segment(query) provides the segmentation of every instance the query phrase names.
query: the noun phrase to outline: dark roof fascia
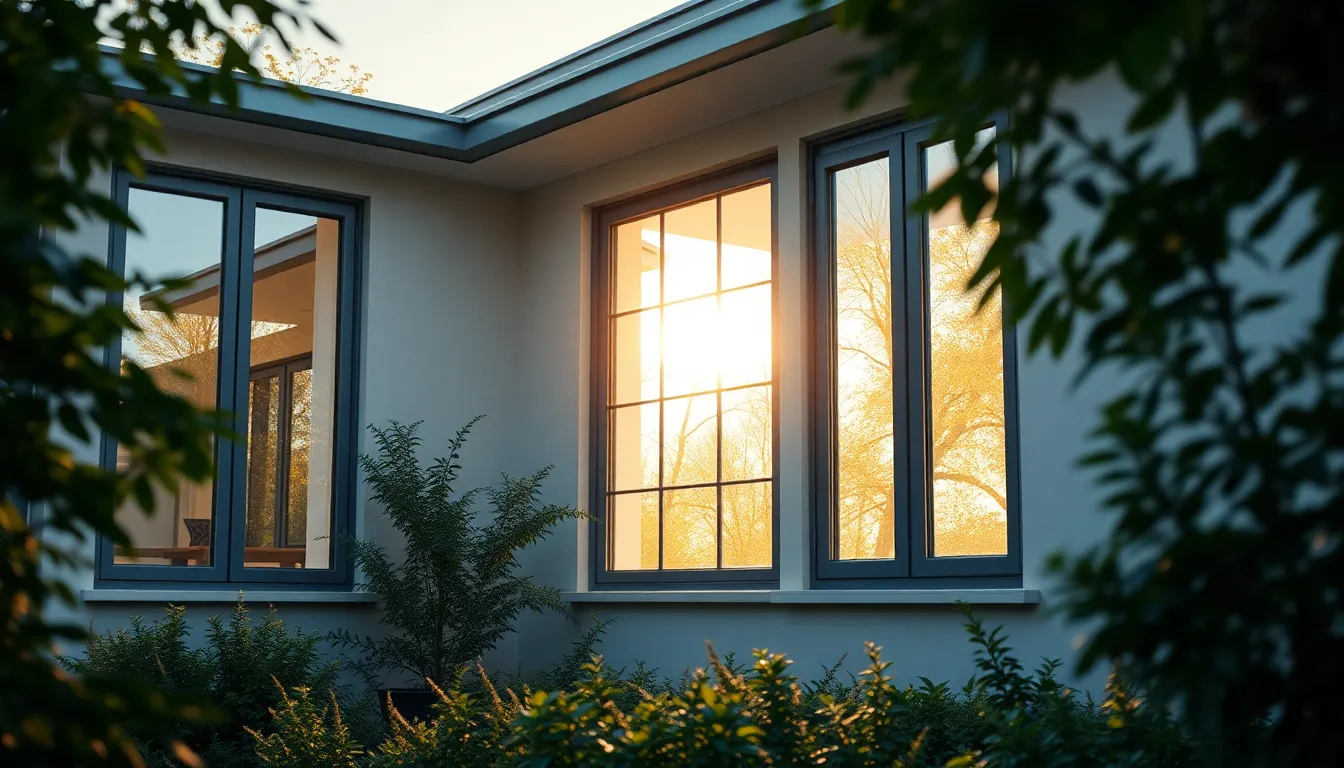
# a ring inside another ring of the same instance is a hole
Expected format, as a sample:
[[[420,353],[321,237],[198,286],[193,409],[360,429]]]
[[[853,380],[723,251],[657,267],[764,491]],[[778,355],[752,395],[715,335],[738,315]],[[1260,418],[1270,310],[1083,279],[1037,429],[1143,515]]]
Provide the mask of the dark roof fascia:
[[[253,81],[240,77],[237,110],[219,102],[203,105],[180,94],[147,96],[120,68],[120,49],[105,48],[105,60],[122,95],[159,106],[466,163],[476,161],[780,45],[830,25],[829,10],[804,15],[799,0],[706,0],[681,6],[462,105],[469,114],[446,114],[304,87],[309,98],[297,100],[285,85],[272,80]]]

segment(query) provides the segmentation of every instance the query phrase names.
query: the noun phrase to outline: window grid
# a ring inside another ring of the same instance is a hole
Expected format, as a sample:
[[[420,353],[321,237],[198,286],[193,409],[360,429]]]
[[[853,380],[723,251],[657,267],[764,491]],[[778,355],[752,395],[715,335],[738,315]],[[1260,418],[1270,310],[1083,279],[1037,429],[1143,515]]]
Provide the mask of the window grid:
[[[774,386],[773,351],[771,357],[771,372],[766,379],[724,387],[722,366],[716,369],[714,389],[695,389],[668,397],[666,389],[667,326],[664,312],[668,308],[714,297],[716,314],[722,316],[723,296],[774,285],[773,266],[771,279],[723,289],[723,199],[725,195],[750,189],[752,185],[716,194],[713,198],[715,205],[715,280],[713,292],[684,296],[667,302],[667,211],[658,213],[659,237],[659,287],[657,303],[617,312],[617,290],[608,291],[608,339],[616,338],[616,320],[641,313],[656,313],[659,325],[659,384],[657,397],[625,402],[619,400],[615,379],[618,369],[617,344],[608,344],[608,434],[615,431],[616,411],[658,403],[658,478],[656,486],[613,490],[616,446],[609,441],[606,460],[608,489],[606,495],[607,518],[614,530],[613,502],[617,497],[649,493],[657,493],[658,572],[711,569],[668,569],[665,560],[665,500],[668,492],[715,488],[715,570],[723,570],[724,525],[723,488],[773,482],[773,475],[725,481],[723,474],[723,393]],[[713,394],[715,401],[715,480],[705,482],[668,484],[665,474],[666,404],[669,399],[690,401]],[[614,237],[608,255],[609,272],[614,277],[618,262]],[[609,535],[607,542],[607,568],[613,567],[611,550],[616,535]],[[698,200],[670,209],[675,210],[707,201]],[[613,223],[609,230],[614,233],[620,223]],[[772,299],[771,325],[774,320]]]

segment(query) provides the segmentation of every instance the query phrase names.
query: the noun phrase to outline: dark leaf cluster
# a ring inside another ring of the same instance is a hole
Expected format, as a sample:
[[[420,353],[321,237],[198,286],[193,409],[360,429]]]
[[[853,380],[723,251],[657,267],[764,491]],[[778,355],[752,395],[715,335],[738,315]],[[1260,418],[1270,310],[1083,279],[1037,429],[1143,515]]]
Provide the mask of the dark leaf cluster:
[[[161,151],[158,122],[149,108],[119,92],[116,70],[151,96],[177,92],[196,100],[236,105],[239,79],[258,75],[241,46],[225,37],[222,70],[185,66],[172,57],[172,45],[197,38],[224,37],[225,29],[209,4],[185,0],[116,3],[69,0],[4,0],[0,10],[0,612],[0,763],[20,765],[77,765],[93,761],[138,762],[127,730],[173,720],[183,709],[173,699],[148,687],[63,674],[52,660],[56,643],[82,640],[82,628],[52,619],[43,609],[54,601],[74,604],[75,594],[54,574],[78,561],[84,538],[98,534],[122,545],[128,542],[113,513],[124,500],[134,499],[147,508],[152,488],[210,476],[212,440],[223,420],[157,388],[147,373],[131,364],[122,376],[99,352],[122,333],[137,330],[118,302],[105,300],[144,279],[110,273],[103,261],[62,247],[76,227],[105,223],[135,229],[135,224],[110,199],[100,178],[116,165],[142,173],[147,155]],[[263,24],[304,21],[302,0],[286,10],[267,0],[231,0],[222,5],[228,14],[250,15]],[[93,462],[100,436],[125,446],[130,468],[121,474]],[[35,535],[29,515],[42,517],[43,536]],[[109,37],[121,47],[99,47]]]
[[[1273,740],[1233,742],[1212,763],[1332,765],[1344,749],[1344,605],[1344,144],[1344,109],[1338,96],[1344,73],[1338,30],[1344,27],[1344,5],[1334,1],[1174,0],[977,2],[973,0],[846,0],[833,10],[839,25],[872,43],[846,66],[857,79],[852,99],[861,102],[879,80],[902,75],[912,115],[938,117],[941,135],[955,139],[961,168],[917,204],[927,211],[959,199],[969,218],[993,195],[981,179],[1006,143],[1015,163],[994,204],[1001,233],[971,283],[1001,288],[1010,320],[1021,322],[1029,347],[1081,360],[1084,375],[1111,377],[1123,391],[1102,410],[1085,465],[1096,473],[1115,527],[1103,546],[1054,559],[1068,616],[1095,624],[1081,655],[1085,666],[1120,661],[1157,695],[1175,701],[1194,732],[1207,736],[1238,722],[1272,720]],[[1007,112],[1010,119],[993,144],[978,151],[972,138],[991,116]]]

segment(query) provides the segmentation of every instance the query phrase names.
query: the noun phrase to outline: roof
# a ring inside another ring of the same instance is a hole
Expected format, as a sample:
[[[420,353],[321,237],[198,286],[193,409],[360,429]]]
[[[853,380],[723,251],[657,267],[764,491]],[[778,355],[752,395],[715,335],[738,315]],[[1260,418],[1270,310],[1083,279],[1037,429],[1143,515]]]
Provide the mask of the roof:
[[[151,104],[456,161],[471,163],[706,73],[779,46],[830,25],[829,10],[807,13],[798,0],[693,0],[441,113],[307,87],[308,100],[295,99],[282,82],[270,80],[240,82],[238,109],[232,110],[222,103],[198,104],[182,94],[149,97],[121,72],[112,72],[122,93]],[[108,48],[105,61],[110,68],[119,68],[120,51]],[[839,0],[822,0],[827,9]]]

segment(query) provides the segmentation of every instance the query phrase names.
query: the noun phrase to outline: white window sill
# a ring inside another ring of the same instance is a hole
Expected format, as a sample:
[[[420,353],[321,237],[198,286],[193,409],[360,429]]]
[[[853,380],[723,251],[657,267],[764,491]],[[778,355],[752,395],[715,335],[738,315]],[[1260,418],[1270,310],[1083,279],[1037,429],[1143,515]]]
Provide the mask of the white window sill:
[[[791,591],[787,590],[684,590],[680,591],[626,590],[566,592],[564,598],[572,604],[611,603],[639,604],[644,603],[747,603],[841,605],[949,605],[961,602],[973,605],[1035,605],[1041,603],[1041,592],[1034,589],[925,589],[921,590],[849,589]]]
[[[239,590],[133,589],[105,589],[82,590],[80,596],[83,602],[90,603],[233,604],[239,600]],[[254,604],[361,604],[374,605],[379,601],[376,594],[364,592],[340,592],[289,590],[243,590],[242,597],[245,603]]]

